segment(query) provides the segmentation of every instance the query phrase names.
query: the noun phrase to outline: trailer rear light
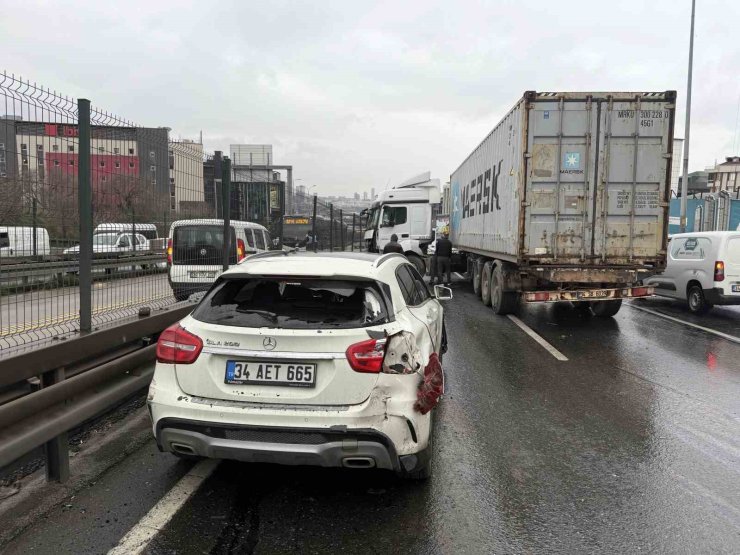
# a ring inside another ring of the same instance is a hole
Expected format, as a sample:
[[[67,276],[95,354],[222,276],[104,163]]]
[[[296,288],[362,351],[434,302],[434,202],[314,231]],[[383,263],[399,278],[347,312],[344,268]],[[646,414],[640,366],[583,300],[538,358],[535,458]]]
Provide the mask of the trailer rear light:
[[[167,263],[170,267],[173,263],[173,242],[171,238],[169,238],[167,242],[167,247],[166,251],[167,255]]]
[[[716,261],[714,268],[714,282],[720,282],[725,279],[725,266],[723,261]]]
[[[246,255],[245,244],[243,240],[241,239],[237,239],[237,261],[240,262],[244,259]]]
[[[386,347],[386,339],[370,339],[351,345],[346,351],[346,356],[349,363],[354,371],[362,373],[381,373]]]
[[[649,296],[651,293],[651,289],[646,287],[637,287],[632,289],[630,294],[634,297]]]
[[[550,296],[548,292],[537,292],[530,296],[530,300],[535,302],[540,301],[548,301],[550,297]]]
[[[161,333],[157,343],[156,352],[157,361],[162,363],[179,364],[190,364],[196,361],[203,347],[203,342],[199,337],[189,332],[178,323],[167,328]]]

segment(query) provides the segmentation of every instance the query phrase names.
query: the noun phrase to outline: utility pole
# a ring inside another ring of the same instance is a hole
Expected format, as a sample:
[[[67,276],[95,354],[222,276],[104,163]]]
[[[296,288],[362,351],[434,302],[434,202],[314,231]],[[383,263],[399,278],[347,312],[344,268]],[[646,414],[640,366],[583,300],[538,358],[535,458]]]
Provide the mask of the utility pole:
[[[683,173],[681,189],[680,218],[680,229],[681,233],[686,232],[687,222],[687,213],[688,176],[689,158],[690,122],[691,104],[692,82],[693,56],[694,34],[695,12],[695,0],[692,0],[690,39],[688,70],[687,95],[685,129],[684,146]]]

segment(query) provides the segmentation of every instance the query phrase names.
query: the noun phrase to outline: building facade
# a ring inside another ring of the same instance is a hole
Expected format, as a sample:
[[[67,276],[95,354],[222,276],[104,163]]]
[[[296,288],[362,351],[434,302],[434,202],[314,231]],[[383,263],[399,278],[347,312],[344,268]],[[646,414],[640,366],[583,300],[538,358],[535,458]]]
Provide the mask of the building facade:
[[[51,176],[77,177],[79,169],[79,130],[77,125],[25,121],[0,117],[0,177],[40,184],[47,182]],[[164,195],[168,190],[168,129],[108,126],[91,126],[91,178],[93,187],[104,186],[119,176],[128,178],[137,177],[148,187]]]
[[[740,156],[726,157],[725,162],[707,170],[708,176],[708,186],[710,191],[716,193],[722,191],[726,191],[733,196],[737,195],[740,190]]]
[[[201,203],[205,202],[204,169],[204,153],[202,144],[187,140],[181,141],[171,141],[169,147],[169,184],[170,210],[177,212],[183,211],[187,207],[192,207],[194,203]]]

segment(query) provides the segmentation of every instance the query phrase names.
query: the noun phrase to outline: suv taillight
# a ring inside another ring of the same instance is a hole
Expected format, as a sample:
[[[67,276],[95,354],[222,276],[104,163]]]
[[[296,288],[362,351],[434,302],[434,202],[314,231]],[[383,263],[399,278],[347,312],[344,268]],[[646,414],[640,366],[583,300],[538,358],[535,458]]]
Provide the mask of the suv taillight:
[[[245,258],[246,254],[244,241],[241,239],[237,239],[237,261],[240,262]]]
[[[725,280],[725,266],[723,261],[716,261],[714,268],[714,281],[719,282]]]
[[[203,342],[199,337],[189,332],[178,323],[164,330],[160,335],[157,343],[156,352],[157,361],[162,363],[179,364],[190,364],[196,361],[203,347]]]
[[[354,371],[362,373],[381,373],[386,347],[386,338],[378,340],[371,339],[351,345],[346,351],[347,360]]]
[[[167,255],[167,264],[171,266],[173,263],[173,242],[171,238],[167,240],[167,247],[166,251]]]

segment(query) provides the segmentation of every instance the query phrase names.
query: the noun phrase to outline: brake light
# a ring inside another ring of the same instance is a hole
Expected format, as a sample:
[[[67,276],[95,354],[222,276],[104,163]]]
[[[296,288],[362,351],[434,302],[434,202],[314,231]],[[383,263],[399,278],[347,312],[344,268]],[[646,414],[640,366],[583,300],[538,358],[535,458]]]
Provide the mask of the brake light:
[[[632,289],[632,296],[635,297],[647,296],[650,295],[650,289],[646,287],[636,287]]]
[[[190,364],[196,361],[203,347],[203,342],[199,337],[189,332],[178,323],[167,328],[161,333],[157,343],[156,354],[158,362],[176,364]]]
[[[167,244],[167,264],[171,266],[173,263],[173,242],[171,238],[169,238]]]
[[[381,373],[386,347],[386,339],[370,339],[351,345],[346,351],[346,356],[349,363],[354,371],[364,373]]]
[[[238,262],[241,262],[245,257],[245,244],[243,240],[241,239],[237,239],[237,258]]]
[[[716,261],[714,269],[714,281],[723,281],[725,278],[725,266],[723,261]]]

